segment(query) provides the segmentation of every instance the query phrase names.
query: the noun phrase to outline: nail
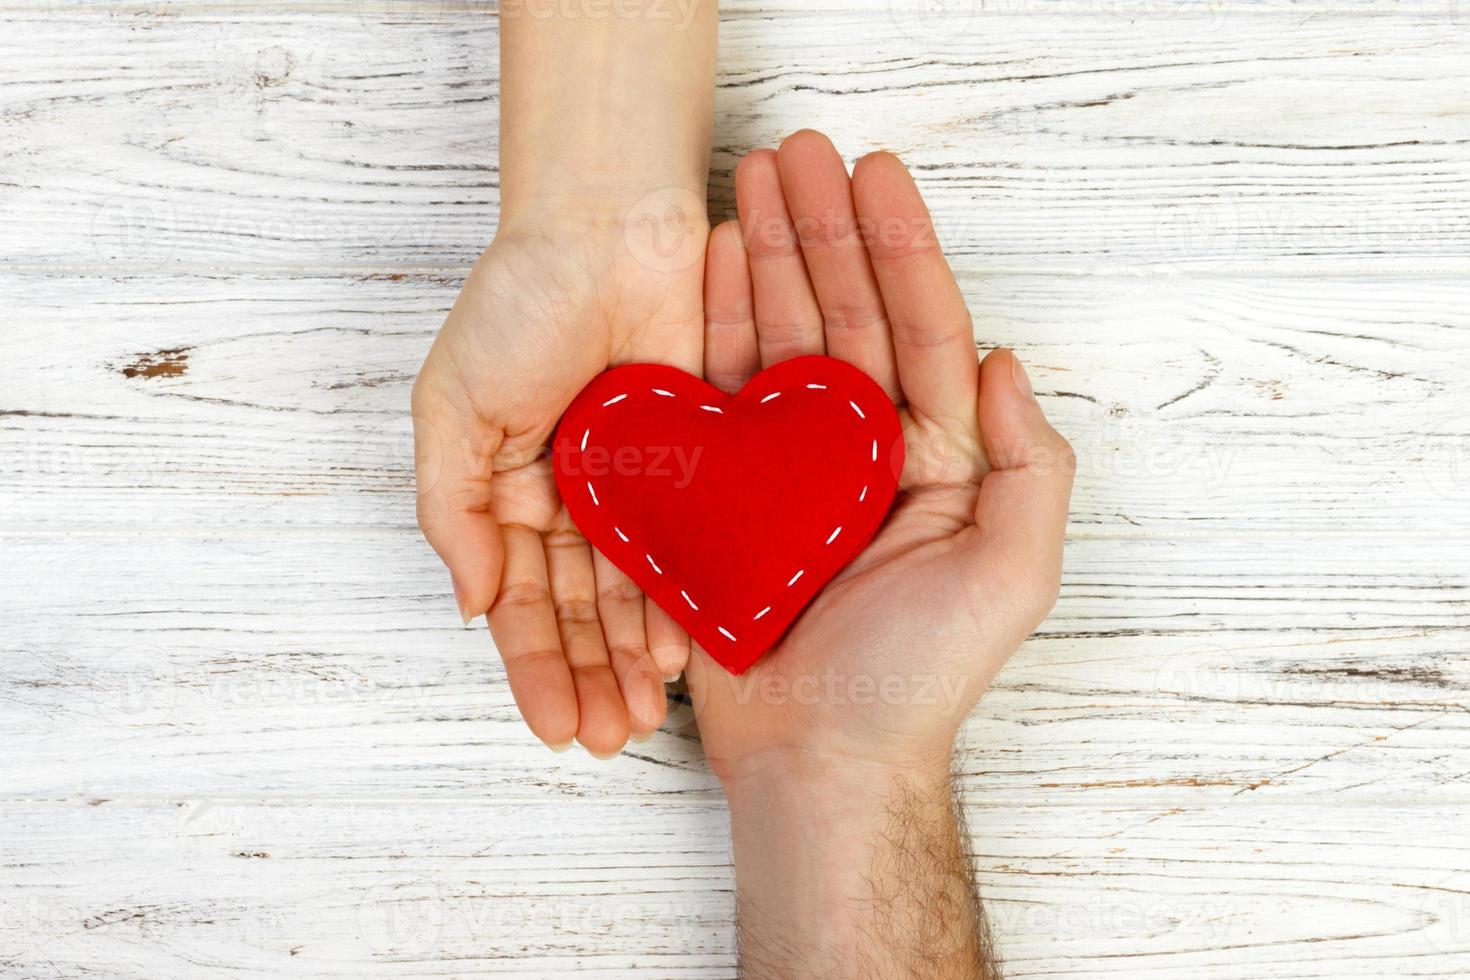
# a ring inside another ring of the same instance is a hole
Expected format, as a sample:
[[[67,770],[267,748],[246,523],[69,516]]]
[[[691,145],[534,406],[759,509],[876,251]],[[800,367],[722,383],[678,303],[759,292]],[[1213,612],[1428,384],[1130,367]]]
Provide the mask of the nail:
[[[465,626],[469,626],[475,615],[467,612],[467,600],[465,596],[464,590],[457,577],[451,572],[451,579],[457,605],[461,615],[462,621]]]
[[[679,680],[682,675],[682,671],[676,671],[669,675],[664,675],[662,679],[665,683],[673,683]]]
[[[572,740],[568,740],[564,742],[555,744],[548,742],[544,742],[547,748],[556,753],[564,753],[570,749],[572,745]]]
[[[647,743],[652,737],[652,733],[647,733],[643,734],[630,732],[629,737],[630,740],[635,743]]]
[[[611,760],[621,754],[621,748],[610,753],[605,754],[596,752],[589,749],[589,753],[598,760],[605,761]]]
[[[1013,382],[1021,394],[1029,400],[1035,400],[1034,392],[1026,372],[1017,356],[1012,351],[1012,370]]]

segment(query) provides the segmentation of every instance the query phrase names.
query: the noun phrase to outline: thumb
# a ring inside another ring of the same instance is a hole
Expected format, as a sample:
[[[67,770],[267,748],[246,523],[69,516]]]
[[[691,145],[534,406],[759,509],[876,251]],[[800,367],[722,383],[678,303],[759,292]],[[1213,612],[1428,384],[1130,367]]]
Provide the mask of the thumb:
[[[984,595],[1014,611],[1017,645],[1044,618],[1054,604],[1059,585],[1066,520],[1076,464],[1070,444],[1048,423],[1019,360],[1010,350],[997,349],[982,362],[978,412],[981,441],[991,468],[982,481],[977,503],[973,561],[969,562]]]
[[[503,562],[503,541],[492,511],[490,487],[494,458],[503,440],[503,432],[486,425],[473,415],[459,414],[441,403],[424,404],[416,397],[413,412],[418,523],[426,538],[448,568],[462,619],[466,623],[487,611],[497,595]]]

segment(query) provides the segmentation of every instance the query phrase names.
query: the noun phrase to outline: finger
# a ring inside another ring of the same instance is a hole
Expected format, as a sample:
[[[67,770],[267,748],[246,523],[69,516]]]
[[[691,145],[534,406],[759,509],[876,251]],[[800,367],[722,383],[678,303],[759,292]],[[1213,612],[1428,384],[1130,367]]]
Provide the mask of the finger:
[[[854,168],[852,183],[855,205],[892,330],[899,382],[911,410],[924,417],[959,420],[972,431],[978,384],[978,367],[970,317],[962,295],[938,244],[927,209],[907,169],[894,155],[880,152],[863,157]]]
[[[782,195],[775,151],[759,150],[746,155],[736,170],[737,209],[747,251],[754,292],[754,313],[762,362],[765,367],[799,356],[825,352],[821,315]]]
[[[1069,444],[1048,422],[1014,353],[1003,349],[992,352],[983,362],[978,414],[983,444],[992,469],[982,480],[966,566],[994,605],[1015,609],[1013,643],[1018,644],[1041,620],[1053,605],[1058,591],[1068,507],[1076,462]]]
[[[590,547],[581,536],[572,532],[553,532],[545,536],[548,575],[562,647],[572,674],[579,713],[576,740],[598,757],[610,757],[622,749],[629,734],[627,710],[611,668],[598,614],[596,584]]]
[[[825,135],[811,130],[801,130],[784,140],[777,154],[783,194],[822,316],[827,354],[858,366],[897,401],[899,389],[891,335],[882,297],[858,226],[847,169],[838,151]]]
[[[649,597],[645,604],[645,622],[650,651],[664,681],[674,681],[686,667],[690,653],[690,638],[687,632]]]
[[[704,370],[706,380],[726,393],[737,393],[760,368],[760,354],[757,340],[749,265],[738,221],[727,221],[717,226],[710,235],[705,272],[705,337]]]
[[[627,710],[631,732],[642,737],[658,728],[666,715],[667,699],[660,672],[649,651],[644,620],[644,594],[633,581],[602,554],[594,550],[593,563],[597,596],[597,609],[614,676],[618,682]]]
[[[503,547],[500,530],[490,509],[492,462],[503,440],[503,432],[483,424],[470,412],[461,412],[416,384],[413,401],[417,519],[421,530],[449,571],[461,617],[465,623],[486,612],[494,601],[502,573]]]
[[[487,616],[493,639],[505,663],[508,682],[520,712],[534,734],[558,752],[569,746],[578,728],[579,712],[573,680],[564,656],[548,586],[547,567],[540,534],[522,526],[508,526],[503,529],[505,547],[504,582]]]

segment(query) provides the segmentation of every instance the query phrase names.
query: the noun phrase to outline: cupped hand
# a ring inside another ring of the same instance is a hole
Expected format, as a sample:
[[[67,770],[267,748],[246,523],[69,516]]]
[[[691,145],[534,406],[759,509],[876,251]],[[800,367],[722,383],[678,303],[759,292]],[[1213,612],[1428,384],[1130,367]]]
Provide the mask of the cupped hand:
[[[841,156],[822,134],[802,130],[775,151],[757,151],[744,158],[735,175],[739,221],[720,225],[711,235],[706,267],[705,377],[726,392],[736,391],[759,369],[798,355],[827,353],[861,368],[886,389],[900,411],[907,457],[894,510],[868,547],[822,591],[773,650],[741,677],[732,677],[697,647],[687,673],[700,733],[712,767],[727,782],[791,764],[901,766],[947,760],[958,726],[1009,656],[1049,611],[1057,594],[1074,459],[1067,443],[1048,423],[1015,354],[999,349],[978,361],[966,304],[940,248],[922,198],[904,164],[887,152],[865,156],[849,177]]]
[[[593,212],[528,228],[503,228],[476,264],[426,359],[413,391],[419,524],[449,570],[464,621],[485,613],[517,704],[533,733],[557,750],[575,738],[598,756],[617,752],[629,736],[649,733],[662,722],[667,707],[662,678],[682,671],[690,650],[687,634],[587,543],[571,523],[556,491],[546,444],[561,413],[586,383],[611,364],[661,361],[697,374],[701,368],[702,326],[701,278],[707,229],[704,216],[656,200],[650,212],[600,217]]]

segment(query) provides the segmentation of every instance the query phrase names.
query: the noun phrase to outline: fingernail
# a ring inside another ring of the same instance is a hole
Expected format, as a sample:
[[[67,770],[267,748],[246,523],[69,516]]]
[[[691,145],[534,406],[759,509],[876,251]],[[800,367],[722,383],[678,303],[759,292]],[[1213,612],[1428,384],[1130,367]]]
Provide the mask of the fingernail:
[[[610,753],[599,753],[589,749],[589,754],[601,761],[607,761],[615,758],[621,754],[621,748]]]
[[[637,743],[647,743],[652,737],[652,733],[641,734],[639,733],[630,733],[629,736],[630,741]]]
[[[467,602],[464,591],[456,575],[451,574],[451,579],[457,605],[460,612],[463,624],[468,627],[475,616],[467,611]]]
[[[662,679],[665,683],[675,683],[682,675],[682,671],[676,671],[669,675],[664,675]]]
[[[1013,382],[1021,394],[1028,399],[1035,401],[1034,392],[1026,372],[1017,356],[1012,351],[1012,370]]]
[[[564,742],[553,744],[554,743],[544,742],[547,748],[558,754],[567,752],[573,744],[572,740],[568,740]]]

